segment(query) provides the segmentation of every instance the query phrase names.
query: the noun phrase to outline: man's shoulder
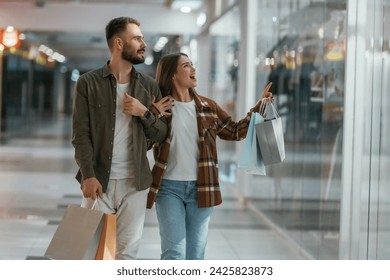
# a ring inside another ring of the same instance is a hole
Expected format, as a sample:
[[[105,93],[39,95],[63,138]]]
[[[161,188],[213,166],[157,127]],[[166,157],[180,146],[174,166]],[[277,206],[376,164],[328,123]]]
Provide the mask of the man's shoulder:
[[[104,67],[103,67],[95,69],[91,70],[90,70],[83,73],[79,76],[76,83],[76,87],[79,88],[99,89],[103,87],[108,85],[107,81],[109,80],[104,77],[108,77],[109,76],[105,75]]]
[[[157,84],[154,78],[153,78],[149,75],[145,73],[137,71],[138,79],[142,82],[153,85],[157,85]]]
[[[100,67],[100,68],[89,70],[80,75],[80,78],[85,79],[89,79],[95,77],[103,77],[103,71],[104,67]]]

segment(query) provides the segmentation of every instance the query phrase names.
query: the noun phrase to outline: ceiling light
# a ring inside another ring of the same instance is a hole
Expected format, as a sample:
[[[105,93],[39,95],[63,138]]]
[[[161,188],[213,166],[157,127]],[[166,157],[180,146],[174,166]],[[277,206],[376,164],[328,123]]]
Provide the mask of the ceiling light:
[[[21,42],[19,38],[20,32],[20,31],[16,29],[12,26],[7,26],[6,29],[0,29],[0,35],[1,33],[0,40],[3,46],[5,47],[10,48],[17,48],[20,46]]]
[[[78,78],[79,80],[80,74],[80,73],[78,69],[74,69],[71,74],[71,79],[72,81],[77,82]]]
[[[152,65],[152,64],[154,60],[154,58],[152,54],[148,54],[145,58],[144,64],[147,65]]]
[[[168,41],[168,38],[166,37],[160,37],[158,41],[156,43],[153,49],[153,51],[158,52],[159,52],[164,48]]]
[[[43,44],[41,44],[38,49],[38,50],[46,55],[50,61],[53,60],[57,61],[58,62],[62,63],[66,62],[66,57],[63,55],[57,52],[56,52]]]
[[[199,14],[197,18],[197,25],[200,27],[204,25],[207,21],[207,14],[204,12],[203,12]]]
[[[191,7],[185,6],[184,6],[180,8],[180,11],[183,13],[190,13],[191,11]]]
[[[200,0],[174,0],[171,6],[171,8],[175,10],[179,10],[184,13],[190,13],[190,12],[198,10],[202,5],[202,1]]]

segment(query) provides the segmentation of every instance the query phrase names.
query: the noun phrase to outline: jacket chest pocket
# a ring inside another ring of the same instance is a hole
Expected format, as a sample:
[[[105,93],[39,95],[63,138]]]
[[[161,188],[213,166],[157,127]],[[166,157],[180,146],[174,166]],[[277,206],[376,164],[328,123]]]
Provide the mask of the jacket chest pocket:
[[[107,104],[102,102],[89,102],[89,106],[90,106],[92,110],[100,110],[107,106]]]
[[[105,121],[110,119],[109,114],[109,105],[107,101],[103,101],[98,99],[96,100],[92,100],[88,102],[89,111],[90,119],[91,123],[101,124]]]
[[[108,101],[106,100],[101,100],[97,99],[95,100],[89,100],[88,103],[90,110],[99,111],[101,111],[107,109],[108,105]]]

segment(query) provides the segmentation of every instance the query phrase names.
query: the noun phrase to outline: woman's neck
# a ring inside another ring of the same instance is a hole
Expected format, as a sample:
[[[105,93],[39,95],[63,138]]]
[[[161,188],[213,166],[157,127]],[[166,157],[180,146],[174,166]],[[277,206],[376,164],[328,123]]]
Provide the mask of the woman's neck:
[[[176,100],[180,102],[188,102],[192,101],[193,98],[190,93],[188,89],[187,89],[179,91],[175,90],[174,91],[172,94],[172,97]]]

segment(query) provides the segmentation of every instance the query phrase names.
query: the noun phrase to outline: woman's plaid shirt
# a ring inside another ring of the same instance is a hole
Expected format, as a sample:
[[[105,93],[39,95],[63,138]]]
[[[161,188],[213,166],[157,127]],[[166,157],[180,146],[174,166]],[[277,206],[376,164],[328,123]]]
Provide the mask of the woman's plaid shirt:
[[[246,117],[237,122],[233,121],[231,117],[219,106],[211,99],[195,94],[194,93],[199,139],[199,156],[197,176],[198,203],[198,207],[202,208],[215,206],[221,204],[222,200],[218,178],[218,163],[216,141],[216,135],[222,139],[236,141],[244,139],[246,136],[252,112],[259,109],[259,103],[247,113]],[[171,140],[169,136],[162,144],[157,144],[153,147],[154,151],[155,163],[152,170],[153,180],[148,196],[147,205],[147,209],[152,207],[159,189],[168,161]],[[168,135],[171,136],[171,117],[168,117]]]

